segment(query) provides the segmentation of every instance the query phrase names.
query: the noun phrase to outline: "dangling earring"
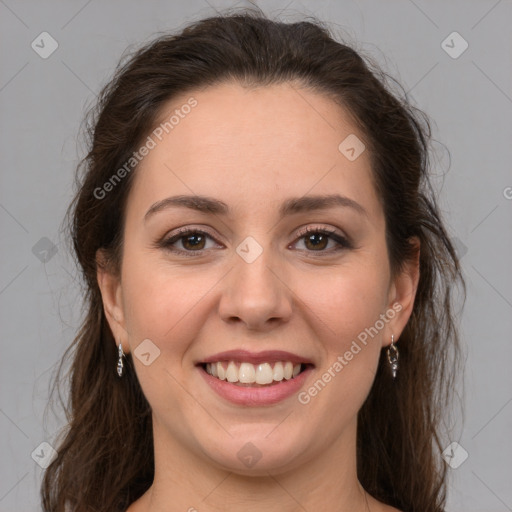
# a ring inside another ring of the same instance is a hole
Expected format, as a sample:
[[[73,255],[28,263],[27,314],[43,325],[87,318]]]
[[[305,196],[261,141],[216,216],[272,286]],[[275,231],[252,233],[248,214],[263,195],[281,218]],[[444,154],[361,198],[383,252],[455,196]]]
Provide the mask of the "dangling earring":
[[[123,344],[119,343],[118,350],[118,358],[117,369],[117,373],[119,377],[122,377],[123,373],[123,362],[122,358],[124,357],[124,353],[122,349],[122,345]]]
[[[398,366],[399,353],[397,348],[394,342],[394,335],[391,335],[391,344],[387,350],[387,357],[391,368],[393,379],[395,379],[397,374]]]

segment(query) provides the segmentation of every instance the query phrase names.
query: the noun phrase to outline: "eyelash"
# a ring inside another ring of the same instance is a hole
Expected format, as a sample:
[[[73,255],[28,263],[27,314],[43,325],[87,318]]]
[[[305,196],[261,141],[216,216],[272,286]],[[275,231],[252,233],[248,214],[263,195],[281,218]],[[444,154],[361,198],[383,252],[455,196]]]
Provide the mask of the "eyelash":
[[[317,251],[304,249],[307,253],[316,253],[315,256],[320,256],[331,253],[354,248],[347,238],[336,233],[336,231],[325,228],[316,228],[308,227],[300,232],[295,241],[305,238],[308,234],[316,234],[323,235],[336,242],[339,246],[328,250],[321,250]],[[192,257],[201,255],[209,249],[191,250],[185,250],[173,248],[173,244],[191,234],[197,234],[208,237],[217,242],[213,236],[208,232],[200,229],[188,228],[181,228],[172,237],[165,239],[158,243],[159,246],[174,253],[183,255],[187,257]]]

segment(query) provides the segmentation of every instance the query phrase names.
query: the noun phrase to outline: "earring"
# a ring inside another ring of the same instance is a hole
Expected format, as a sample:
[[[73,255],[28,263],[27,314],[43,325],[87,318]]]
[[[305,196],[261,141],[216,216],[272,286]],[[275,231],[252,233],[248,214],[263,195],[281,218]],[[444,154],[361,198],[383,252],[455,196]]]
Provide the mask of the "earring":
[[[391,335],[391,344],[387,350],[387,357],[391,368],[393,379],[395,379],[397,374],[398,366],[399,353],[397,348],[394,342],[394,335]]]
[[[124,353],[122,349],[122,345],[123,344],[119,343],[118,350],[118,358],[117,369],[117,373],[119,377],[122,377],[123,373],[123,363],[122,359],[124,355]]]

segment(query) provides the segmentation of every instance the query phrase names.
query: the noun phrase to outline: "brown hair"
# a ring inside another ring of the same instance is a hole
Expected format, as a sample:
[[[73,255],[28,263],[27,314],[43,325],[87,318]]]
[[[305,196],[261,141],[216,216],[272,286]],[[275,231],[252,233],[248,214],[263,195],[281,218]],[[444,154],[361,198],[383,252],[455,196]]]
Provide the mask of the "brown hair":
[[[409,104],[406,93],[393,92],[389,76],[349,46],[336,41],[325,26],[318,20],[286,23],[270,20],[260,13],[248,10],[196,21],[177,35],[160,36],[122,61],[88,117],[89,151],[77,170],[79,189],[68,213],[74,249],[85,280],[86,315],[78,335],[61,360],[54,386],[58,388],[64,361],[71,357],[69,405],[64,404],[68,421],[57,448],[59,455],[46,471],[41,490],[45,512],[84,511],[123,511],[150,487],[154,473],[151,409],[139,385],[130,354],[126,360],[126,375],[120,380],[116,374],[117,349],[105,315],[96,276],[96,250],[104,248],[113,269],[118,269],[122,252],[124,210],[135,170],[130,173],[101,200],[94,194],[129,158],[152,129],[165,102],[179,94],[231,80],[248,87],[293,82],[328,96],[348,110],[364,136],[371,159],[375,185],[384,209],[390,267],[394,274],[415,254],[410,237],[418,237],[421,244],[419,285],[412,315],[400,339],[400,369],[396,381],[391,378],[384,351],[372,389],[358,416],[357,453],[358,476],[365,489],[379,500],[405,511],[438,512],[444,509],[447,470],[440,456],[440,420],[448,405],[457,362],[458,336],[453,310],[453,284],[464,282],[454,248],[441,220],[429,174],[429,147],[432,132],[427,116]]]

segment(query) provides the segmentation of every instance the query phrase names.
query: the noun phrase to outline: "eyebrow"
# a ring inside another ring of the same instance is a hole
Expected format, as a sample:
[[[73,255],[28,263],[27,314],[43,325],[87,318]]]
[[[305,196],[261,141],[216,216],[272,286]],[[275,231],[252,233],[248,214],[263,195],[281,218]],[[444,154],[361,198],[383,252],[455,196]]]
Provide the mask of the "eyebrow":
[[[368,217],[368,213],[363,206],[352,199],[338,194],[331,194],[329,195],[312,195],[286,199],[282,204],[279,210],[279,214],[281,218],[294,214],[319,210],[323,210],[335,207],[342,207],[349,208],[361,215]],[[219,215],[228,215],[230,210],[227,204],[220,200],[206,196],[190,195],[179,195],[169,197],[154,203],[147,211],[144,218],[145,221],[154,214],[163,210],[174,207],[179,207],[186,208],[203,213],[209,213]]]

